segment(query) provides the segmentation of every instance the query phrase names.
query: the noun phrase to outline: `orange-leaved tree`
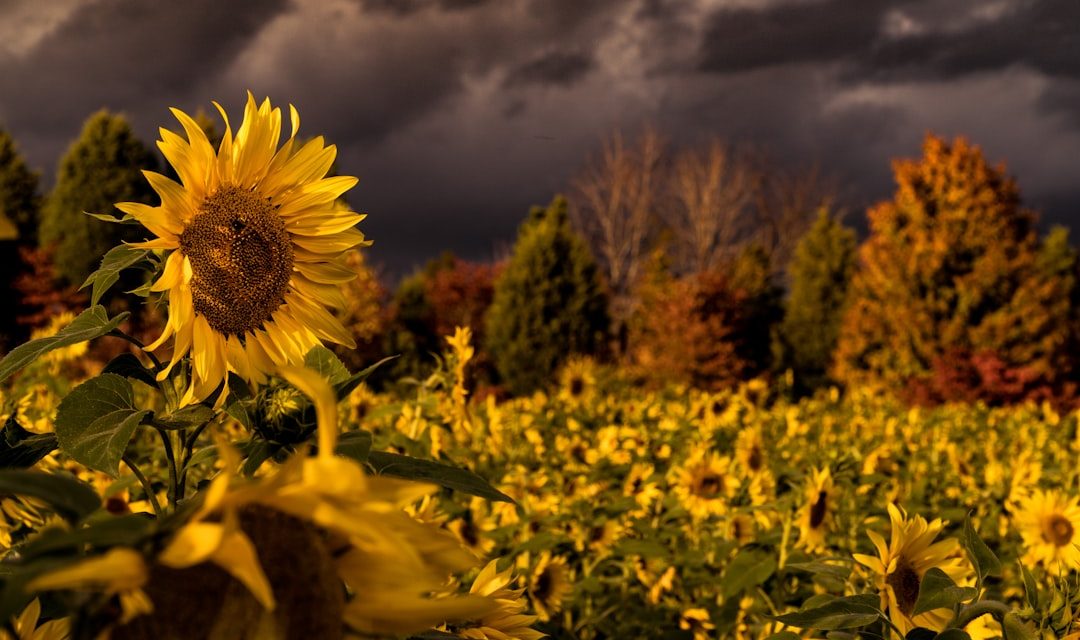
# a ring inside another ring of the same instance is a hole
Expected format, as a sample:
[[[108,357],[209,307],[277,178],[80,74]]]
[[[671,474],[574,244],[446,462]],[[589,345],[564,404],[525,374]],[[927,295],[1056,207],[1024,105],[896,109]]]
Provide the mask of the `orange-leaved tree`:
[[[835,377],[846,385],[876,385],[913,399],[934,402],[978,398],[1005,403],[1062,387],[1071,372],[1071,302],[1073,280],[1057,262],[1045,260],[1045,249],[1036,232],[1034,213],[1022,206],[1016,182],[1001,167],[988,166],[979,147],[959,138],[951,142],[929,134],[925,140],[922,159],[893,162],[897,189],[894,198],[869,209],[870,235],[859,251],[859,265],[855,274],[835,356]],[[961,369],[971,373],[961,385],[951,372]],[[978,372],[992,370],[994,375],[983,376]],[[996,382],[1009,380],[1004,388]]]

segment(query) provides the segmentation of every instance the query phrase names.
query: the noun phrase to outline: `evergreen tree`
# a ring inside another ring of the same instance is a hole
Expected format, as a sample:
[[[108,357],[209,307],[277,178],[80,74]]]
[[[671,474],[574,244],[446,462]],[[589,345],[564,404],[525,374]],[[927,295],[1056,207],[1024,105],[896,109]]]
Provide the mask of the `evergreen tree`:
[[[836,355],[835,374],[846,384],[866,383],[894,390],[920,402],[983,397],[999,402],[1028,396],[1037,389],[1058,389],[1073,368],[1070,355],[1072,279],[1062,275],[1060,237],[1045,247],[1036,234],[1034,214],[1021,206],[1018,185],[999,168],[988,166],[980,150],[960,138],[951,143],[928,135],[923,158],[893,164],[898,188],[894,199],[870,209],[871,235],[859,250],[860,265],[853,276],[850,303],[845,313]]]
[[[21,156],[12,137],[0,128],[0,272],[6,276],[0,284],[0,300],[6,301],[6,312],[0,319],[0,353],[11,345],[26,340],[28,333],[16,323],[16,317],[23,311],[18,305],[19,295],[14,286],[15,280],[27,270],[20,257],[20,249],[28,248],[36,244],[36,235],[41,203],[38,193],[38,175],[30,170]]]
[[[838,337],[848,288],[855,263],[856,238],[854,231],[844,226],[822,207],[816,220],[797,245],[788,270],[790,289],[783,320],[779,328],[776,345],[778,364],[794,371],[797,390],[806,391],[825,384],[829,381],[827,376]]]
[[[560,195],[547,208],[535,207],[521,228],[510,261],[496,282],[493,302],[487,317],[487,343],[501,377],[511,391],[518,394],[528,393],[545,385],[568,355],[576,353],[596,353],[606,346],[609,321],[606,296],[602,290],[596,264],[583,241],[572,230],[568,221],[565,201]]]
[[[84,212],[113,214],[115,202],[128,201],[152,203],[155,198],[141,170],[157,168],[154,157],[144,144],[136,138],[125,118],[103,110],[94,114],[86,121],[80,136],[67,151],[59,163],[56,185],[45,202],[40,231],[41,246],[56,245],[55,262],[57,273],[67,283],[79,285],[97,265],[104,253],[121,241],[141,239],[140,227],[112,224],[87,216]]]
[[[6,131],[0,129],[0,210],[6,219],[13,224],[18,234],[18,238],[20,246],[31,246],[36,236],[41,203],[38,193],[39,176],[29,169],[21,156],[13,139]]]

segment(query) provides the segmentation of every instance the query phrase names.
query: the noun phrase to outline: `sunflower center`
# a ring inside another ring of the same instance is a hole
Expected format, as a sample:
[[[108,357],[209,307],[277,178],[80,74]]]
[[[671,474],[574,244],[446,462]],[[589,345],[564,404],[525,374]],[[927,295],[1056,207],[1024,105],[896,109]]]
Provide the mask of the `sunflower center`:
[[[708,472],[702,476],[698,485],[698,495],[707,498],[714,498],[718,496],[723,488],[723,478],[719,474],[712,472]]]
[[[755,443],[751,448],[748,460],[748,465],[751,471],[756,472],[762,468],[763,464],[763,456],[760,447]]]
[[[1045,541],[1053,544],[1058,547],[1062,547],[1070,543],[1073,537],[1074,532],[1074,528],[1069,520],[1060,514],[1054,514],[1045,521],[1042,536]]]
[[[584,390],[584,381],[580,378],[575,377],[570,381],[569,390],[571,396],[576,397],[580,396]]]
[[[904,615],[910,616],[914,610],[920,589],[921,581],[919,576],[909,561],[901,560],[898,564],[895,571],[887,577],[886,582],[892,589],[895,595],[898,607]]]
[[[222,334],[239,336],[263,326],[282,303],[290,281],[294,257],[290,236],[273,206],[254,192],[227,184],[205,199],[197,213],[180,236],[180,249],[191,262],[193,275],[191,284],[194,310],[205,317],[211,328]]]
[[[828,498],[827,492],[819,490],[816,501],[811,506],[809,516],[809,523],[811,528],[816,529],[821,525],[827,512]]]

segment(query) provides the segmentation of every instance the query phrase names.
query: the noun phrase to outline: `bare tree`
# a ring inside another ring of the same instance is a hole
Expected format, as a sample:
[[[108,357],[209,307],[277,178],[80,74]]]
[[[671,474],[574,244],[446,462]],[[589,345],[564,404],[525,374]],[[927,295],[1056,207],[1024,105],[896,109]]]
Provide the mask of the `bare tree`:
[[[672,258],[677,268],[686,272],[699,273],[716,268],[724,261],[733,257],[736,249],[754,230],[753,209],[759,181],[757,173],[746,155],[726,145],[718,139],[713,139],[705,148],[684,150],[675,158],[669,183],[670,205],[666,207],[668,220],[675,242],[672,248]]]
[[[784,270],[792,256],[796,245],[809,227],[822,207],[830,208],[836,205],[840,189],[835,178],[824,173],[818,165],[805,168],[788,170],[772,167],[767,171],[762,171],[762,175],[767,175],[757,196],[756,208],[758,212],[759,226],[757,240],[770,255],[774,269]]]
[[[569,198],[571,215],[576,225],[589,242],[603,268],[613,297],[612,312],[616,319],[625,321],[633,307],[633,289],[641,274],[648,249],[647,244],[657,217],[656,210],[662,187],[664,142],[655,130],[646,127],[631,147],[626,145],[621,134],[616,132],[605,143],[601,154],[593,160],[573,182]]]

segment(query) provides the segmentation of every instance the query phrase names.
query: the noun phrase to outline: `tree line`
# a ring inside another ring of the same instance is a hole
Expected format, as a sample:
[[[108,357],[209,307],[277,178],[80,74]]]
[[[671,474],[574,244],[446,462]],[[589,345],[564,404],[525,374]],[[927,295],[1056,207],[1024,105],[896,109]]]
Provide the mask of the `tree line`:
[[[508,256],[489,263],[472,263],[444,254],[402,281],[392,292],[359,254],[351,263],[361,276],[347,287],[348,307],[340,312],[357,338],[359,349],[339,354],[354,367],[391,353],[402,356],[383,372],[383,382],[423,376],[455,325],[472,326],[479,347],[477,379],[495,392],[520,394],[546,387],[569,356],[580,354],[617,364],[635,385],[681,383],[719,389],[756,376],[785,377],[800,394],[828,385],[880,389],[915,403],[982,400],[996,405],[1031,399],[1072,403],[1077,371],[1077,259],[1063,227],[1039,236],[1035,213],[1023,205],[1016,181],[964,139],[925,138],[921,158],[894,161],[895,195],[868,209],[869,235],[860,243],[838,214],[836,183],[817,170],[783,171],[760,154],[713,139],[695,147],[671,148],[656,131],[646,129],[632,141],[613,134],[552,203],[530,211]],[[160,167],[158,156],[138,139],[122,116],[104,111],[90,117],[59,163],[55,188],[44,197],[10,135],[0,129],[0,240],[9,312],[0,322],[0,336],[12,345],[56,311],[84,303],[76,289],[107,249],[121,241],[138,239],[139,227],[101,222],[83,212],[111,215],[113,202],[153,200],[141,171]],[[203,115],[200,122],[214,139],[213,123]],[[128,290],[141,284],[134,273]]]

